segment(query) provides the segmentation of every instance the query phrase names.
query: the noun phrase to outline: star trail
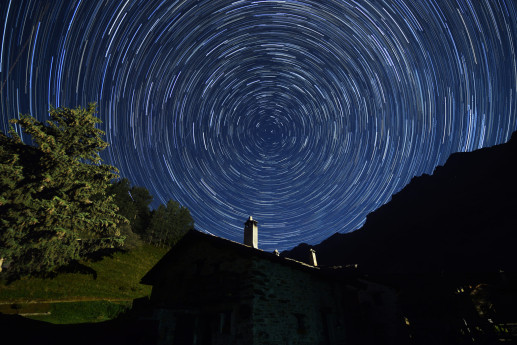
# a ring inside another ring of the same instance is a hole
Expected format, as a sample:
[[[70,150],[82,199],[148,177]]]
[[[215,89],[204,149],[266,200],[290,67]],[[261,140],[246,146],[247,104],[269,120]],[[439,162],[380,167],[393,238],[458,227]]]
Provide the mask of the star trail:
[[[0,66],[1,128],[6,133],[9,119],[28,113],[45,121],[50,105],[72,107],[96,102],[110,148],[103,153],[104,162],[116,166],[133,184],[146,187],[155,198],[154,206],[173,198],[190,209],[198,229],[241,243],[243,224],[250,214],[259,221],[259,247],[266,250],[290,248],[302,242],[316,244],[336,232],[350,232],[362,226],[366,215],[388,201],[415,176],[431,172],[454,152],[473,150],[505,142],[517,128],[517,3],[512,0],[400,0],[370,1],[336,0],[232,1],[214,0],[192,1],[0,0]]]

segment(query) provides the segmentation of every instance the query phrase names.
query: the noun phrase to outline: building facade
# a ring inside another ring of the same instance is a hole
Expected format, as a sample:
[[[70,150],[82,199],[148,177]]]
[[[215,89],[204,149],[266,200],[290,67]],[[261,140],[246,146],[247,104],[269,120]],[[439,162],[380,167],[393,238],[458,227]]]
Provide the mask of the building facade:
[[[312,265],[281,257],[276,253],[266,252],[256,248],[257,223],[250,217],[245,225],[244,244],[192,230],[179,242],[143,277],[141,282],[152,286],[152,293],[150,298],[151,318],[159,322],[159,344],[251,345],[256,344],[272,345],[279,344],[301,345],[330,344],[365,344],[370,343],[372,333],[367,326],[367,317],[361,309],[368,284],[358,279],[354,270],[333,267],[325,268],[316,266],[315,252],[309,253]]]
[[[142,283],[153,286],[150,302],[153,308],[153,318],[159,321],[160,341],[165,344],[344,344],[353,336],[353,325],[357,318],[357,288],[342,278],[323,269],[285,258],[238,243],[192,230],[142,279]]]

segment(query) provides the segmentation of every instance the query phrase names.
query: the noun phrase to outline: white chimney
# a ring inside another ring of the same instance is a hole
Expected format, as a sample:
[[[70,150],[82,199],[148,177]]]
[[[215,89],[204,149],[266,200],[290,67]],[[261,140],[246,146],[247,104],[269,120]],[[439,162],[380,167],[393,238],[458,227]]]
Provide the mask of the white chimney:
[[[310,264],[313,266],[317,266],[316,251],[314,249],[310,249]]]
[[[258,248],[258,223],[255,219],[254,221],[251,215],[248,219],[244,225],[245,225],[244,230],[244,244],[256,249]]]

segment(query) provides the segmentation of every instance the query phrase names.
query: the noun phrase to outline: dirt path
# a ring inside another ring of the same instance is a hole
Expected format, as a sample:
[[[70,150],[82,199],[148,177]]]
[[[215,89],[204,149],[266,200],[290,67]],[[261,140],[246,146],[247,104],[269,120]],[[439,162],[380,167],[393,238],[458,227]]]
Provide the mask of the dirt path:
[[[57,299],[43,299],[25,300],[21,300],[0,301],[0,305],[23,304],[41,304],[46,303],[50,304],[55,303],[61,303],[82,302],[99,301],[118,302],[133,301],[133,298],[110,298],[87,297],[83,298],[79,298]]]

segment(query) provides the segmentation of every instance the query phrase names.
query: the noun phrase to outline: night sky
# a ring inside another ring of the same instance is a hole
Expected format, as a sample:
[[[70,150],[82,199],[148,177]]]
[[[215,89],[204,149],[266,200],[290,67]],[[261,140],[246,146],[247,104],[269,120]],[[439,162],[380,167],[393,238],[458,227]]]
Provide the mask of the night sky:
[[[241,243],[243,224],[250,214],[259,221],[259,247],[266,250],[290,248],[301,242],[316,244],[336,232],[348,232],[360,228],[367,214],[380,207],[415,176],[431,172],[454,152],[469,151],[505,142],[517,127],[517,2],[513,0],[396,0],[374,1],[332,0],[269,1],[33,0],[0,0],[0,70],[1,130],[7,132],[8,120],[23,113],[47,120],[49,105],[71,107],[96,102],[109,147],[103,154],[104,162],[116,166],[133,184],[146,187],[154,197],[153,207],[172,198],[190,209],[198,229]]]

